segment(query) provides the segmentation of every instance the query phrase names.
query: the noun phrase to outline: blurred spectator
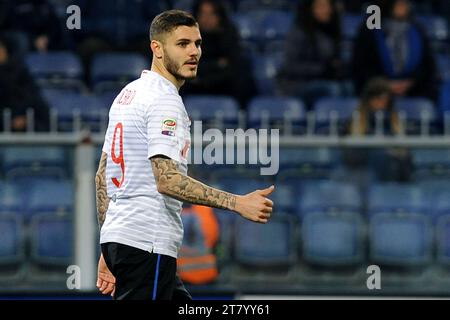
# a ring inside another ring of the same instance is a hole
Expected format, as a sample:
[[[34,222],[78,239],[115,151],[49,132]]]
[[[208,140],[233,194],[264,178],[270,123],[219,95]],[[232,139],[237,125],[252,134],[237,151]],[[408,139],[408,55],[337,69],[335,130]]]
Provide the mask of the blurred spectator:
[[[64,25],[59,21],[52,5],[46,0],[2,0],[0,11],[0,28],[6,33],[14,33],[14,45],[23,47],[12,49],[24,50],[24,41],[27,41],[26,47],[34,51],[45,52],[51,50],[59,50],[67,48],[67,42],[64,35]]]
[[[48,108],[41,96],[39,90],[22,62],[9,54],[9,49],[7,44],[4,40],[0,40],[0,99],[1,103],[0,108],[0,129],[3,130],[4,121],[3,116],[4,109],[11,109],[11,131],[26,131],[27,127],[27,120],[26,113],[29,108],[34,110],[34,130],[39,131],[44,131],[48,130],[49,124],[49,119]]]
[[[401,126],[398,114],[394,109],[393,102],[394,97],[389,80],[382,78],[372,78],[363,90],[358,110],[358,117],[354,117],[353,121],[350,126],[349,130],[351,135],[371,135],[375,134],[390,135],[396,135],[401,133]],[[411,156],[408,150],[403,148],[394,148],[374,149],[368,150],[359,148],[347,150],[344,157],[347,165],[354,168],[363,165],[371,165],[375,171],[378,180],[383,180],[408,181],[413,170]],[[383,113],[382,121],[376,119],[378,114]]]
[[[199,94],[230,95],[236,98],[240,102],[241,106],[245,106],[248,101],[253,95],[255,90],[249,67],[250,63],[246,63],[241,51],[239,44],[240,40],[236,29],[230,20],[228,16],[225,8],[221,2],[216,0],[201,0],[196,3],[194,7],[194,15],[198,21],[202,37],[202,55],[197,77],[187,83],[183,91],[184,94]]]
[[[389,81],[383,78],[373,78],[368,83],[361,96],[360,103],[357,110],[359,115],[358,117],[354,118],[350,128],[350,133],[353,134],[366,135],[375,133],[377,124],[376,121],[376,112],[382,112],[384,116],[380,128],[381,132],[379,133],[386,135],[395,135],[400,133],[400,126],[399,117],[393,106],[393,96]]]
[[[343,66],[340,56],[341,30],[340,23],[340,16],[334,0],[308,0],[300,2],[298,7],[295,25],[287,37],[286,42],[284,62],[278,76],[280,92],[285,95],[300,96],[310,107],[318,97],[341,95],[340,85],[335,81],[343,78]]]
[[[380,4],[382,15],[382,30],[370,30],[363,24],[355,42],[353,62],[354,85],[359,93],[370,78],[377,76],[384,76],[390,79],[390,85],[394,94],[400,96],[424,96],[435,100],[436,73],[434,57],[426,35],[412,17],[411,6],[409,0],[381,0]]]

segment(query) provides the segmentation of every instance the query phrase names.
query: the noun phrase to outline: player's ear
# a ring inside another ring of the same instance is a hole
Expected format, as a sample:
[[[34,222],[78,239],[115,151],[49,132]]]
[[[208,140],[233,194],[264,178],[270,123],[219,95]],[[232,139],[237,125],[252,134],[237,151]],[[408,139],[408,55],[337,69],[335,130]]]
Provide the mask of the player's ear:
[[[162,43],[156,40],[152,40],[150,44],[151,49],[153,53],[156,57],[156,58],[161,59],[163,55],[162,44]]]

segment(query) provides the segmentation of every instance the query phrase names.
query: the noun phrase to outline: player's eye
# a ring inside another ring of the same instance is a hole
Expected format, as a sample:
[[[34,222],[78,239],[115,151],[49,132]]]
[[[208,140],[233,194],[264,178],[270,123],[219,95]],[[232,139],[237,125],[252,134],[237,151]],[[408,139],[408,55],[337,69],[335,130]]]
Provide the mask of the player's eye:
[[[185,47],[186,47],[188,43],[184,42],[178,44],[179,46],[184,48]]]

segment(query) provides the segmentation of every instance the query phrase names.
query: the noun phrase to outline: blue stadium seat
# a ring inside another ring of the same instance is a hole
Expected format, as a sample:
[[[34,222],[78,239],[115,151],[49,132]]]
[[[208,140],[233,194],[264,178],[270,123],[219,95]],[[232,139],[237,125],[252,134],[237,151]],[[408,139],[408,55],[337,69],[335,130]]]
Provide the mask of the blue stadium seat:
[[[424,28],[426,30],[427,34],[431,41],[446,41],[449,37],[449,32],[447,20],[443,17],[431,15],[418,15],[417,18]]]
[[[69,214],[73,212],[74,204],[74,192],[73,181],[69,180],[36,179],[30,182],[30,187],[29,198],[27,204],[27,215],[35,215],[41,213],[65,213]]]
[[[422,121],[427,121],[430,125],[430,132],[436,131],[435,130],[437,115],[436,108],[431,100],[424,98],[400,98],[395,100],[395,106],[396,110],[400,113],[404,112],[406,117],[407,125],[407,134],[416,134],[421,133],[421,125]]]
[[[79,130],[86,126],[87,126],[93,131],[98,131],[101,123],[106,121],[109,109],[111,105],[105,100],[100,99],[98,96],[93,96],[53,89],[45,89],[43,92],[44,96],[47,100],[51,109],[57,113],[58,127],[58,131],[68,131],[77,130],[76,126],[77,126],[76,122],[79,114]]]
[[[371,186],[370,185],[368,197],[368,213],[372,215],[382,213],[396,213],[394,212],[414,213],[426,215],[430,212],[427,203],[424,192],[418,185],[412,184],[388,183],[378,183]]]
[[[298,213],[303,217],[313,212],[334,211],[348,211],[358,213],[360,213],[362,206],[362,198],[357,188],[354,184],[347,182],[341,182],[335,181],[324,180],[320,181],[313,181],[305,182],[302,184],[300,196],[297,200],[298,208],[297,206]]]
[[[437,55],[436,60],[438,72],[439,72],[442,80],[447,82],[447,89],[448,87],[448,82],[450,82],[450,58],[448,54],[439,54],[441,55]]]
[[[35,146],[28,146],[24,147],[20,146],[4,147],[3,154],[2,171],[4,172],[7,179],[12,179],[20,177],[25,177],[32,175],[58,177],[67,177],[68,175],[69,169],[67,165],[68,161],[68,156],[65,148],[58,146],[43,146],[39,147]]]
[[[305,148],[301,149],[297,148],[284,148],[279,152],[280,168],[282,170],[291,169],[295,169],[302,172],[306,175],[310,175],[314,177],[328,177],[329,171],[340,164],[340,153],[338,150],[330,148]]]
[[[274,95],[276,92],[275,78],[280,69],[282,62],[283,57],[282,52],[278,52],[274,54],[269,54],[257,55],[252,58],[253,70],[253,76],[255,80],[257,89],[259,94],[264,95]]]
[[[338,266],[350,266],[361,262],[364,256],[363,233],[363,224],[362,219],[358,213],[344,212],[323,213],[319,212],[307,215],[303,221],[302,228],[302,250],[305,260],[310,263],[333,267]]]
[[[101,93],[96,95],[97,98],[100,102],[102,107],[103,107],[107,110],[109,110],[115,99],[120,93],[122,91],[118,90],[108,90],[110,91],[105,91]]]
[[[25,195],[26,193],[23,188],[21,188],[19,184],[15,182],[10,181],[8,182],[0,182],[0,215],[11,213],[18,214],[23,214],[25,201]]]
[[[352,118],[353,112],[357,109],[358,99],[356,98],[342,98],[330,97],[328,98],[322,98],[315,103],[313,108],[315,112],[316,122],[316,132],[319,134],[328,134],[336,130],[335,134],[341,134],[345,132]],[[337,126],[333,129],[334,124]]]
[[[450,265],[450,213],[445,215],[441,216],[437,222],[436,229],[436,243],[437,261],[441,264],[448,266]]]
[[[138,79],[140,76],[142,71],[150,67],[150,62],[148,61],[142,56],[138,54],[126,53],[102,53],[95,56],[92,63],[91,74],[91,82],[95,92],[100,93],[104,91],[121,88],[130,81]]]
[[[436,221],[439,217],[450,213],[450,189],[445,189],[438,193],[431,199],[435,198],[435,202],[430,204],[430,210],[432,215],[433,221]]]
[[[422,266],[431,262],[432,256],[432,234],[428,217],[419,214],[409,214],[405,215],[401,214],[384,213],[373,216],[370,222],[369,232],[370,244],[370,258],[374,263],[402,267]]]
[[[25,256],[23,238],[24,240],[23,228],[23,224],[21,219],[18,215],[12,214],[7,215],[0,215],[0,267],[12,265],[21,263]]]
[[[294,15],[291,11],[277,10],[271,10],[260,9],[244,12],[239,12],[233,15],[232,19],[237,28],[241,38],[245,41],[251,41],[259,45],[264,45],[264,42],[277,39],[284,39],[291,28],[294,20]]]
[[[268,12],[262,17],[261,24],[261,31],[264,41],[276,39],[284,39],[291,28],[293,24],[294,18],[294,13],[287,11],[273,10]]]
[[[245,12],[264,9],[265,10],[285,10],[294,9],[296,5],[296,0],[238,0],[240,1],[235,1],[237,5],[237,12]]]
[[[439,106],[439,110],[442,114],[446,114],[447,119],[446,120],[446,121],[450,121],[450,77],[449,75],[448,80],[441,86],[438,105]],[[450,57],[449,59],[449,74],[450,76]]]
[[[238,121],[239,110],[239,106],[237,102],[233,97],[229,96],[196,95],[189,95],[184,100],[188,114],[192,117],[193,121],[198,120],[206,121],[208,125],[217,120],[221,124],[236,125]]]
[[[349,39],[352,40],[356,37],[361,25],[365,20],[364,21],[364,16],[355,14],[344,14],[341,23],[342,32],[345,39]]]
[[[275,183],[275,189],[270,197],[275,204],[274,209],[274,214],[280,212],[294,215],[296,206],[296,199],[298,198],[300,182],[296,179],[283,179],[279,180]]]
[[[260,24],[260,18],[256,19],[253,15],[247,13],[243,13],[239,12],[240,13],[232,14],[231,18],[239,33],[241,39],[245,41],[257,42],[259,39],[261,31]]]
[[[435,177],[450,177],[450,151],[445,149],[420,149],[414,148],[411,149],[412,159],[414,167],[414,172],[416,179],[427,179]]]
[[[236,259],[238,263],[245,265],[257,267],[269,267],[284,266],[288,267],[294,263],[296,258],[295,231],[295,226],[291,217],[279,215],[276,218],[275,216],[266,224],[258,224],[242,219],[236,219],[236,234],[235,249]]]
[[[82,80],[83,74],[83,70],[80,59],[73,52],[61,52],[51,52],[43,54],[39,53],[29,53],[26,58],[26,63],[30,72],[37,82],[44,87],[61,87],[74,89],[78,91],[82,90],[84,87]]]
[[[55,215],[44,215],[46,214],[34,216],[31,225],[31,254],[34,261],[40,265],[59,266],[68,266],[72,260],[74,251],[73,246],[74,245],[73,224],[72,220],[68,218]]]
[[[347,65],[351,65],[352,63],[354,47],[354,45],[353,41],[349,40],[343,40],[341,46],[340,56],[345,64]]]
[[[419,185],[425,196],[427,203],[428,209],[434,222],[442,215],[450,214],[450,181],[447,179],[442,179],[438,180],[430,180],[420,181]]]
[[[251,100],[248,106],[247,105],[248,115],[249,127],[261,127],[267,120],[267,124],[266,128],[283,128],[284,123],[290,123],[294,129],[298,129],[302,124],[304,127],[305,116],[305,107],[302,101],[296,98],[292,97],[262,96],[257,96]]]

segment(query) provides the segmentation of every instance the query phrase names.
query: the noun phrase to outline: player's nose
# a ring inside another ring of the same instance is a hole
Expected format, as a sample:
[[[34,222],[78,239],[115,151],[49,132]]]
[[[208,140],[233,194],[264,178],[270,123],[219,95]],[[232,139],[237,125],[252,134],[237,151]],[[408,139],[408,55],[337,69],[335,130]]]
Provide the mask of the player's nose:
[[[198,57],[200,54],[200,48],[198,47],[194,44],[193,43],[190,47],[190,49],[189,53],[190,57]]]

